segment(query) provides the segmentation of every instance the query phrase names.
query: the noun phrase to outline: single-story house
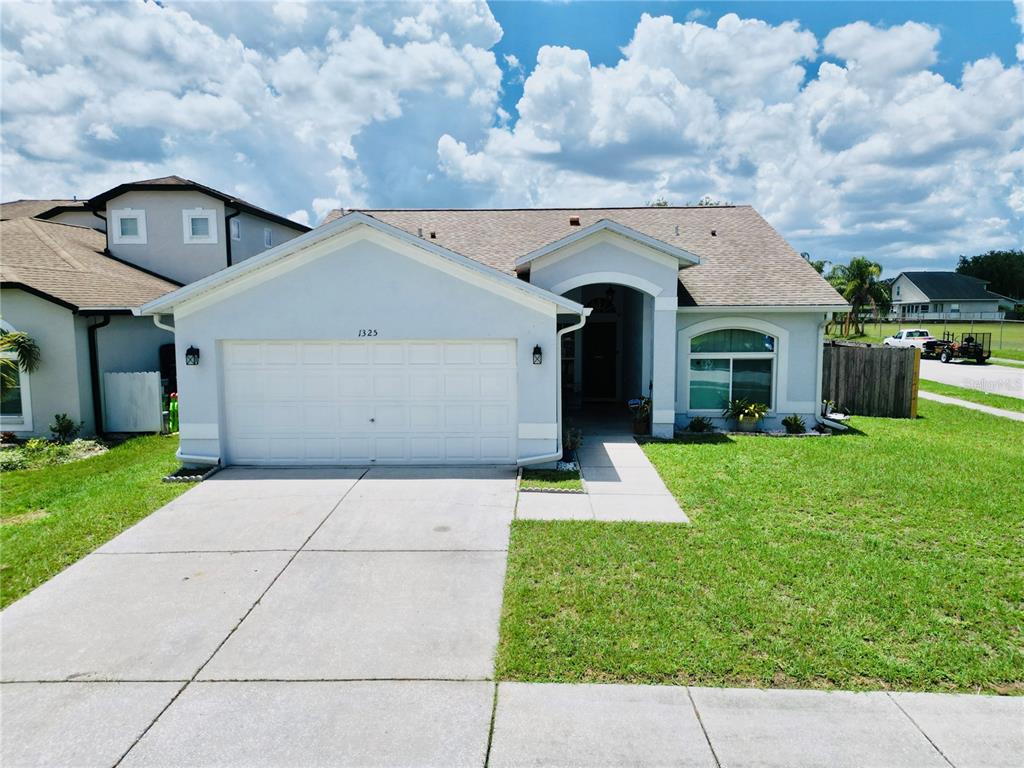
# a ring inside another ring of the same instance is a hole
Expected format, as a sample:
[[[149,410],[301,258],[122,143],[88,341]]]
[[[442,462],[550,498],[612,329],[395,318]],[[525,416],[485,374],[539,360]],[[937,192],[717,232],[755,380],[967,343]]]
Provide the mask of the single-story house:
[[[905,271],[898,274],[891,282],[891,317],[896,318],[963,320],[1002,320],[1006,311],[1013,310],[1013,300],[987,290],[988,282],[977,278],[950,271]]]
[[[795,412],[813,424],[820,415],[823,328],[831,314],[849,306],[754,209],[746,206],[514,210],[385,210],[338,212],[309,233],[141,306],[136,311],[175,328],[181,422],[180,458],[188,464],[336,464],[439,463],[538,464],[555,460],[562,452],[563,396],[586,404],[651,397],[653,434],[666,438],[696,415],[718,418],[728,400],[742,397],[769,405],[768,426]]]
[[[4,251],[0,263],[0,323],[5,331],[23,331],[33,338],[41,349],[39,368],[30,373],[20,372],[18,386],[4,388],[0,404],[0,430],[13,432],[22,437],[47,436],[55,414],[64,413],[83,425],[83,434],[92,434],[103,421],[102,373],[109,372],[160,371],[159,349],[174,344],[173,334],[132,313],[133,308],[177,288],[181,285],[106,256],[104,233],[85,227],[24,217],[0,221],[0,242]]]

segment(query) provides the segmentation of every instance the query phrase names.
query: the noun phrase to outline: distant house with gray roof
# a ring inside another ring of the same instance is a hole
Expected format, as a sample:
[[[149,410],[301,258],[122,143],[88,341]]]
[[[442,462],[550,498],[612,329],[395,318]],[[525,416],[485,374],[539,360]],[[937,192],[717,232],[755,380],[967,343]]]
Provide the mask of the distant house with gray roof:
[[[950,271],[904,271],[891,281],[891,317],[924,320],[1002,320],[1006,311],[1012,310],[1014,303],[1012,299],[989,291],[987,281]]]

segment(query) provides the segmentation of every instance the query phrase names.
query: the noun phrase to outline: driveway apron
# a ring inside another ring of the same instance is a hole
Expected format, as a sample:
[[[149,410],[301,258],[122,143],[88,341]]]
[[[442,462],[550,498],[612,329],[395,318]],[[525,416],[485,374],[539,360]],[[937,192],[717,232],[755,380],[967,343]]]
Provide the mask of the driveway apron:
[[[220,472],[71,567],[0,614],[2,649],[2,763],[6,766],[53,765],[481,765],[485,757],[494,692],[493,675],[509,527],[515,504],[515,471],[508,468],[381,469],[272,470],[231,469]]]

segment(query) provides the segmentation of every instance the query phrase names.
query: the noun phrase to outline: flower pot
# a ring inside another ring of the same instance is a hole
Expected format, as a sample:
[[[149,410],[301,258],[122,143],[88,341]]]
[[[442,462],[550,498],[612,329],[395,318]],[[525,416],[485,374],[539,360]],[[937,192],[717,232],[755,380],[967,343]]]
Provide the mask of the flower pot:
[[[757,420],[743,419],[737,419],[738,431],[743,432],[756,432]]]
[[[634,420],[633,425],[633,431],[634,435],[642,436],[650,433],[650,419],[644,419],[642,420]]]

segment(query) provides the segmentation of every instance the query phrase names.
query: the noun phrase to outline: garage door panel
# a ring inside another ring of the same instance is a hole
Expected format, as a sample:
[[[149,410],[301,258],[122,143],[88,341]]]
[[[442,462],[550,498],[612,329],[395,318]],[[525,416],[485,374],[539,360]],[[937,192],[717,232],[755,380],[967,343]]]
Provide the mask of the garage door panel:
[[[511,460],[513,457],[513,447],[511,438],[504,436],[485,436],[480,438],[480,455],[482,460],[489,460],[497,462]]]
[[[442,345],[434,343],[414,343],[409,345],[408,350],[408,362],[412,365],[439,365],[442,361]]]
[[[368,463],[372,457],[371,454],[371,443],[369,438],[363,437],[342,437],[338,439],[339,449],[339,459],[341,462],[362,463]]]
[[[504,373],[483,373],[479,374],[480,398],[508,400],[513,397],[513,380]]]
[[[479,422],[482,429],[489,432],[509,432],[513,424],[512,411],[510,406],[502,404],[492,404],[479,406]]]
[[[463,372],[448,374],[444,375],[444,397],[450,399],[465,399],[470,398],[474,399],[479,395],[477,383],[478,374],[468,372]]]
[[[295,343],[273,343],[265,345],[264,352],[264,360],[267,365],[276,366],[293,366],[299,359],[299,346]]]
[[[404,398],[406,394],[406,376],[397,373],[393,374],[373,375],[373,393],[376,399],[391,399]]]
[[[509,366],[514,364],[514,359],[515,349],[514,345],[506,343],[483,343],[478,345],[479,355],[479,364],[485,365]]]
[[[340,365],[367,365],[370,361],[370,350],[367,344],[349,343],[341,343],[337,345],[337,360]]]
[[[333,400],[336,389],[336,382],[333,373],[317,373],[315,374],[305,373],[301,383],[301,392],[303,400],[317,400],[328,401]]]
[[[337,450],[337,438],[333,437],[306,437],[303,441],[304,453],[304,457],[307,461],[324,463],[329,462],[336,462],[338,457]]]
[[[402,365],[405,361],[405,349],[404,345],[396,344],[373,344],[371,347],[371,359],[375,365]]]
[[[339,371],[337,379],[337,389],[339,397],[343,399],[356,398],[361,398],[368,399],[372,397],[372,377],[367,373],[351,373],[343,369]]]
[[[328,342],[322,343],[305,343],[300,347],[301,358],[303,365],[316,366],[330,366],[334,364],[335,356],[335,344]]]
[[[503,463],[516,460],[516,388],[515,343],[510,341],[442,341],[393,342],[363,341],[223,342],[226,461],[244,464]]]

